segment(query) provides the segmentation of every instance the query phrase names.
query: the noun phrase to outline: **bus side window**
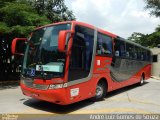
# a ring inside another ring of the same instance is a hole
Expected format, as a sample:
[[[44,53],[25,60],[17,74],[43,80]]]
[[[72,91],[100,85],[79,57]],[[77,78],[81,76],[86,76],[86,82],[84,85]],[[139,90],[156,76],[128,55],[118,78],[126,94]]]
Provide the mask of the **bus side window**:
[[[150,61],[149,62],[151,61],[151,53],[148,49],[147,51],[146,56],[146,61]]]
[[[137,54],[135,50],[134,57],[135,55],[135,59],[137,59]]]
[[[135,54],[134,53],[135,49],[133,45],[129,43],[126,43],[126,57],[130,59],[135,59]]]
[[[119,51],[117,51],[119,50],[115,51],[115,56],[119,56]]]
[[[115,39],[115,47],[114,45],[115,53],[114,54],[117,58],[118,56],[121,57],[125,57],[125,52],[126,54],[125,49],[125,42],[118,39]]]
[[[112,42],[112,38],[106,35],[99,33],[98,32],[97,43],[97,50],[96,50],[98,55],[110,55],[108,56],[112,55],[112,51],[113,47]]]
[[[135,46],[135,51],[137,55],[137,59],[136,57],[137,60],[141,60],[141,49],[139,47]]]
[[[129,58],[130,56],[129,52],[127,50],[126,55],[126,57]]]

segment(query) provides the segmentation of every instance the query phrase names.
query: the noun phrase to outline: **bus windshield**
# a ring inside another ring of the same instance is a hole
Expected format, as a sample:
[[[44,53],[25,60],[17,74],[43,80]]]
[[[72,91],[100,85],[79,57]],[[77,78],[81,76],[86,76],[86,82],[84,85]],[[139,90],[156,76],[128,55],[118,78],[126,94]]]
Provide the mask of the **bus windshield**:
[[[62,53],[57,50],[58,44],[58,37],[59,31],[63,30],[67,30],[71,29],[71,25],[69,24],[62,24],[58,25],[46,27],[45,27],[35,30],[32,34],[27,46],[24,58],[22,74],[25,77],[29,77],[46,79],[50,79],[56,77],[61,77],[63,76],[65,60],[66,59],[65,54],[66,53]]]

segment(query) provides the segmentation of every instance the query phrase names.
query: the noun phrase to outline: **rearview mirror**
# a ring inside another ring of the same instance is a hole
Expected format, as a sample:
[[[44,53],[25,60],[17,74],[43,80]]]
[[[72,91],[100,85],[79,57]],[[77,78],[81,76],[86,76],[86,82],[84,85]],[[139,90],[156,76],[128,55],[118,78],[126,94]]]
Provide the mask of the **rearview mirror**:
[[[24,51],[26,46],[25,42],[27,41],[27,38],[17,38],[13,39],[11,47],[11,50],[12,54],[17,55],[24,55]]]
[[[59,32],[58,41],[58,51],[63,52],[67,52],[65,47],[66,43],[66,42],[70,42],[66,40],[68,40],[72,37],[73,33],[73,31],[69,30],[63,30]],[[70,44],[69,46],[71,46]],[[68,50],[69,50],[69,49],[68,48]]]

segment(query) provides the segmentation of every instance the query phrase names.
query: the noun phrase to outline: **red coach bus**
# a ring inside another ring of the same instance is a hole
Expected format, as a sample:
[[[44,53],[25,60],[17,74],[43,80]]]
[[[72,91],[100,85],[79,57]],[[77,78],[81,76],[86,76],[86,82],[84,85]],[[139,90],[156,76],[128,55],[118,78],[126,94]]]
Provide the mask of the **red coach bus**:
[[[21,77],[21,88],[24,95],[58,104],[65,105],[77,102],[85,99],[92,98],[95,100],[99,100],[103,99],[106,95],[106,93],[123,87],[137,83],[142,85],[146,79],[150,78],[151,74],[151,54],[150,50],[137,44],[121,38],[116,35],[93,26],[85,23],[74,21],[64,22],[56,23],[40,27],[34,30],[31,34],[30,39],[22,38],[15,38],[12,43],[12,54],[23,54],[21,53],[17,53],[16,48],[18,41],[24,41],[27,45],[24,55],[23,67]]]

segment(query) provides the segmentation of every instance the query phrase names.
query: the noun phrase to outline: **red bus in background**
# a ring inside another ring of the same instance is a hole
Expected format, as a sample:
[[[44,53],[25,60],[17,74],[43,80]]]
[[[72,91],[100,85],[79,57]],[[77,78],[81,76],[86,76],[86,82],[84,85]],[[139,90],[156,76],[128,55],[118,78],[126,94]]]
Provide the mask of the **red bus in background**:
[[[150,50],[137,44],[121,38],[116,35],[93,26],[85,23],[74,21],[68,21],[64,22],[56,23],[40,27],[34,30],[31,34],[30,39],[25,39],[17,38],[13,40],[12,45],[12,50],[13,54],[23,54],[16,52],[16,43],[19,41],[25,41],[27,45],[24,55],[23,68],[22,70],[20,86],[24,95],[58,104],[65,105],[77,102],[86,99],[91,98],[95,100],[99,100],[103,99],[106,95],[106,93],[123,87],[137,83],[142,85],[146,79],[150,78],[151,74],[151,54]]]

